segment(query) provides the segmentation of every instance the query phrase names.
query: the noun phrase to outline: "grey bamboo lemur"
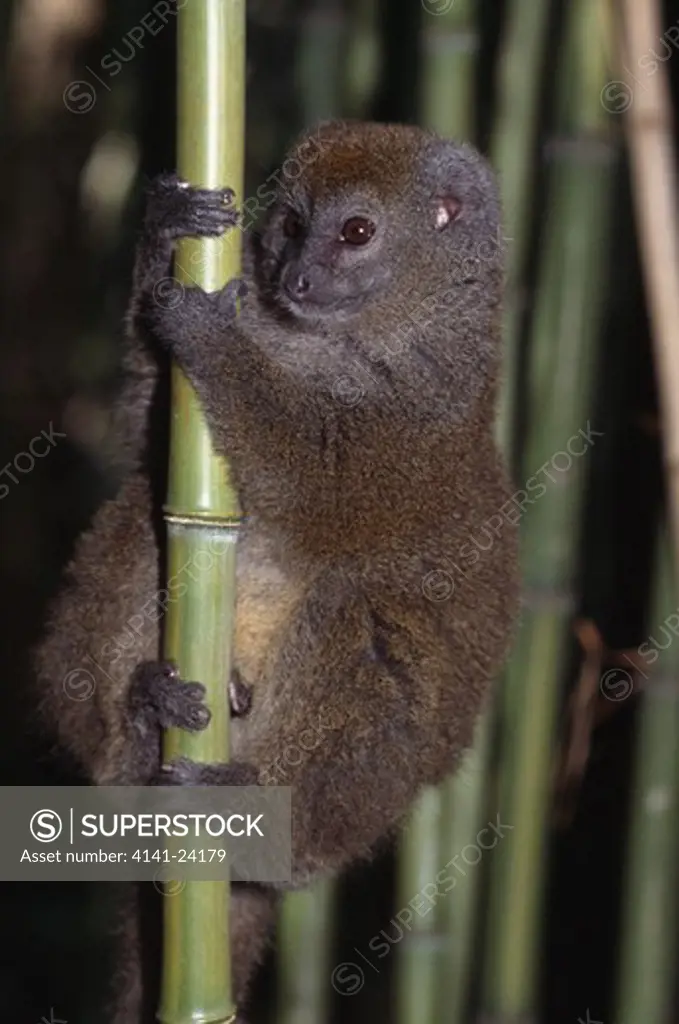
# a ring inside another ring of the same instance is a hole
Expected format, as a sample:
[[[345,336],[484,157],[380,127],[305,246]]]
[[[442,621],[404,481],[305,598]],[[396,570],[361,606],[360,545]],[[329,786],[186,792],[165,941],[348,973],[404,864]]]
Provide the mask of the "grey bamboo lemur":
[[[498,202],[491,172],[475,151],[413,127],[337,122],[299,140],[262,232],[246,236],[244,283],[211,295],[169,280],[174,241],[186,235],[220,235],[235,222],[229,193],[194,189],[172,177],[161,178],[150,190],[129,320],[137,339],[145,327],[156,339],[155,354],[138,339],[118,416],[125,432],[127,474],[117,497],[102,507],[78,548],[37,660],[48,710],[63,740],[96,783],[139,783],[157,776],[160,766],[159,728],[169,724],[202,729],[209,717],[200,685],[187,686],[159,659],[161,623],[149,619],[126,653],[110,659],[90,701],[70,701],[62,681],[90,655],[98,664],[133,617],[163,589],[155,464],[166,456],[148,427],[168,354],[177,360],[198,391],[217,450],[228,454],[246,520],[239,539],[237,616],[232,701],[242,713],[232,722],[232,765],[205,766],[183,761],[167,768],[167,780],[189,783],[247,781],[292,784],[294,884],[300,884],[369,854],[377,840],[397,824],[422,785],[443,779],[468,745],[482,701],[507,649],[518,606],[516,538],[508,527],[468,572],[454,575],[465,543],[510,497],[493,439],[502,280]],[[239,1000],[265,943],[274,898],[269,890],[244,887],[235,892],[232,916],[235,985]],[[317,744],[275,770],[276,756],[321,715],[330,724]],[[437,571],[449,573],[447,588],[429,586]],[[234,317],[235,293],[246,289],[241,313]]]

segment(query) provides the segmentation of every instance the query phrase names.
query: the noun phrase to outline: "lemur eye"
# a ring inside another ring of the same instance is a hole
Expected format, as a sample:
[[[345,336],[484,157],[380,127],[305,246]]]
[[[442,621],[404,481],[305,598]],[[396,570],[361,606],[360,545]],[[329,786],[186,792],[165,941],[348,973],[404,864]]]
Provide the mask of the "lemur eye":
[[[303,230],[303,226],[300,216],[293,210],[288,210],[283,223],[283,230],[285,235],[289,238],[296,238],[300,236]]]
[[[340,237],[340,241],[357,246],[363,245],[370,241],[376,231],[376,227],[375,223],[366,218],[357,216],[348,219],[344,224],[341,230]]]

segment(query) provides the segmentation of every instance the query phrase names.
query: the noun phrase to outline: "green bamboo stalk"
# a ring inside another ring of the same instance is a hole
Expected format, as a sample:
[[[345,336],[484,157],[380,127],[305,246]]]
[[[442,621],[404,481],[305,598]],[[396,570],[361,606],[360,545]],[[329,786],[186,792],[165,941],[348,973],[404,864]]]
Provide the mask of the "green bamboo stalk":
[[[277,1021],[281,1024],[320,1024],[328,1018],[328,986],[335,888],[334,880],[323,880],[310,889],[287,893],[282,902],[278,918],[277,941]],[[345,6],[336,0],[315,0],[303,23],[300,42],[300,57],[297,77],[304,124],[311,124],[323,119],[337,116],[340,112],[344,62],[348,37]]]
[[[512,437],[518,356],[516,336],[520,318],[518,290],[530,229],[528,198],[531,190],[537,128],[537,110],[540,92],[540,75],[549,11],[549,0],[514,0],[509,9],[501,53],[498,81],[498,117],[493,142],[492,160],[499,175],[504,211],[504,235],[508,237],[505,300],[505,328],[504,385],[498,421],[499,437],[508,459],[515,443]],[[480,888],[483,876],[482,870],[472,873],[447,901],[444,909],[448,948],[440,983],[439,1014],[452,1024],[463,1021],[470,990]],[[472,841],[481,824],[490,768],[490,736],[493,729],[493,710],[489,707],[479,724],[474,749],[469,752],[460,772],[447,783],[443,861]],[[460,134],[470,135],[471,109],[468,90],[458,83],[461,98],[452,117],[465,128]],[[468,4],[453,7],[449,15],[450,26],[459,29],[472,14]],[[445,106],[437,106],[438,121],[446,116]],[[472,82],[473,69],[467,67],[467,82]],[[467,23],[465,38],[474,39]],[[470,54],[478,47],[469,44],[466,51]]]
[[[514,827],[510,837],[495,850],[491,862],[491,894],[482,1003],[488,1019],[508,1024],[533,1020],[536,1007],[536,974],[544,877],[544,855],[555,720],[562,664],[573,597],[584,459],[575,457],[566,473],[549,465],[554,453],[564,452],[568,440],[587,428],[592,364],[601,307],[603,254],[609,219],[608,203],[613,149],[607,135],[608,126],[599,95],[607,79],[604,51],[602,0],[575,0],[567,6],[565,42],[559,69],[558,137],[553,144],[548,217],[532,338],[529,407],[529,435],[523,465],[523,479],[533,478],[546,486],[543,494],[526,507],[522,535],[522,564],[525,587],[525,612],[503,692],[498,804],[501,820]],[[556,483],[547,477],[542,468],[547,467]]]
[[[472,130],[474,65],[478,48],[475,0],[462,0],[438,16],[425,10],[423,17],[424,77],[422,96],[422,121],[425,126],[447,137],[468,138]],[[407,933],[399,946],[396,991],[398,1024],[437,1024],[441,1019],[441,993],[448,990],[450,942],[466,941],[472,928],[475,887],[471,878],[466,878],[463,887],[470,883],[465,901],[454,901],[468,912],[457,918],[446,915],[439,899],[424,912],[417,911]],[[464,784],[454,778],[437,788],[428,787],[416,801],[399,852],[399,874],[398,903],[403,906],[418,896],[424,886],[433,883],[437,873],[467,841],[465,828],[457,829],[452,825],[452,816],[458,813]],[[444,1018],[454,1024],[456,1019],[449,1016],[449,1006],[444,1006]],[[450,936],[446,936],[446,925],[452,926]],[[464,977],[456,978],[464,988]]]
[[[456,888],[446,895],[441,907],[441,926],[445,933],[444,953],[439,966],[436,1024],[463,1024],[470,996],[474,970],[474,950],[481,884],[483,876],[482,868],[472,866],[463,879],[456,878]],[[459,771],[445,784],[444,793],[442,838],[439,870],[469,844],[474,845],[482,825],[491,727],[490,715],[486,712],[478,723],[473,747],[467,754]]]
[[[515,417],[519,334],[523,310],[522,295],[522,278],[535,210],[531,204],[534,194],[534,172],[538,125],[538,109],[542,86],[541,71],[545,50],[551,0],[513,0],[508,13],[506,30],[502,44],[497,86],[498,115],[491,150],[491,160],[499,175],[503,202],[504,233],[507,238],[507,271],[505,292],[504,381],[497,424],[498,436],[508,458],[512,458],[515,441],[512,434]]]
[[[623,96],[637,230],[642,257],[642,267],[648,310],[651,321],[660,410],[663,422],[663,456],[667,468],[666,487],[673,534],[673,550],[679,569],[679,475],[674,468],[679,458],[679,405],[676,399],[679,376],[679,292],[676,285],[679,274],[679,203],[677,199],[677,151],[673,131],[674,112],[671,84],[667,68],[658,66],[644,75],[645,82],[634,81],[636,88]],[[629,67],[642,68],[642,59],[653,51],[664,29],[664,6],[660,0],[648,0],[644,5],[626,0],[615,8],[620,18],[618,40],[619,62],[627,76]],[[614,90],[620,98],[619,83],[613,83]]]
[[[320,1024],[327,1019],[329,966],[332,935],[335,884],[333,879],[325,879],[310,888],[287,895],[283,902],[278,924],[277,943],[279,954],[279,1011],[276,1017],[278,1024]]]
[[[629,832],[622,930],[622,940],[615,1020],[622,1024],[663,1024],[670,1019],[675,985],[677,946],[677,858],[679,854],[679,644],[673,643],[664,651],[658,651],[655,644],[647,645],[647,664],[653,666],[643,694],[636,748],[636,772]],[[674,577],[671,545],[664,538],[659,551],[655,599],[653,603],[651,636],[670,615],[676,618],[677,590]]]
[[[479,47],[478,6],[475,0],[461,0],[441,14],[425,16],[423,38],[425,55],[422,94],[425,125],[445,136],[469,140],[473,135],[475,66]],[[435,944],[436,954],[431,957],[436,971],[435,988],[430,1016],[432,1024],[444,1020],[452,1024],[459,1024],[468,992],[470,959],[465,955],[471,951],[479,874],[472,873],[438,903],[428,920],[433,937],[440,933],[443,939]],[[439,855],[438,871],[469,842],[478,829],[478,817],[482,812],[478,791],[478,751],[470,750],[464,760],[461,769],[439,789],[440,808],[438,841]]]
[[[478,6],[475,0],[461,0],[442,13],[425,15],[423,32],[424,66],[422,93],[424,123],[444,136],[471,140],[474,130],[474,75],[479,45]],[[433,912],[423,920],[429,930],[429,942],[435,943],[429,957],[435,972],[435,992],[431,995],[427,1019],[434,1024],[444,1020],[451,1024],[460,1024],[469,990],[472,947],[480,872],[470,872],[453,891],[439,899]],[[478,746],[468,752],[459,771],[441,786],[438,794],[440,803],[438,846],[438,864],[429,880],[473,839],[479,828],[479,818],[482,813],[480,759],[485,754],[480,736],[485,730],[485,723],[481,721]],[[427,950],[423,943],[423,961]]]
[[[338,0],[315,0],[303,21],[300,42],[300,55],[298,71],[298,84],[304,124],[308,125],[336,116],[338,111],[347,38],[347,22],[345,6]]]
[[[341,114],[353,118],[364,118],[368,116],[376,88],[378,83],[382,41],[379,35],[378,0],[349,0],[349,13],[344,66],[344,79],[342,91]]]
[[[440,14],[428,13],[434,6],[426,3],[423,19],[422,38],[424,60],[423,67],[422,100],[425,125],[443,135],[467,139],[472,135],[474,72],[479,45],[479,35],[476,20],[477,0],[456,0],[451,4],[445,4],[449,9]]]
[[[507,238],[504,333],[503,385],[497,423],[498,438],[507,458],[511,463],[517,440],[513,435],[518,369],[518,332],[521,316],[519,289],[531,227],[529,197],[533,182],[541,72],[551,0],[514,0],[510,4],[500,52],[498,79],[498,115],[493,138],[491,159],[498,174],[503,203],[503,235]],[[484,867],[469,877],[445,906],[448,947],[446,969],[442,974],[440,990],[440,1014],[453,1024],[463,1024],[470,994],[481,885],[488,870]],[[461,771],[448,785],[445,841],[449,850],[462,850],[479,829],[490,782],[491,737],[495,729],[496,708],[492,705],[484,713],[477,730],[474,748],[468,754]]]
[[[636,754],[636,772],[627,856],[620,967],[617,996],[617,1018],[624,1024],[641,1019],[650,1024],[663,1024],[672,1017],[677,946],[677,901],[676,861],[679,850],[679,647],[651,637],[672,627],[676,616],[679,551],[679,493],[676,480],[676,453],[679,448],[679,419],[677,403],[677,309],[676,280],[679,261],[675,163],[670,89],[663,69],[636,90],[625,115],[648,303],[651,316],[662,417],[668,523],[660,546],[650,642],[638,648],[645,664],[654,663],[643,695]],[[627,69],[636,65],[661,36],[663,9],[658,1],[642,5],[620,4],[620,63]],[[666,650],[657,649],[661,641]]]
[[[500,73],[500,113],[494,153],[504,195],[506,233],[510,236],[507,333],[511,334],[519,320],[515,312],[518,271],[522,264],[529,230],[527,198],[531,184],[530,170],[534,156],[541,62],[548,15],[548,0],[529,4],[515,0],[509,15]],[[468,138],[472,133],[472,99],[474,64],[478,43],[473,2],[454,4],[447,13],[426,19],[424,44],[427,55],[423,89],[426,122],[440,133]],[[463,1019],[470,990],[473,945],[482,871],[471,873],[443,904],[443,921],[431,921],[431,928],[444,927],[448,939],[439,967],[438,996],[435,1020],[445,1019],[454,1024]],[[479,828],[487,784],[491,711],[480,721],[475,748],[467,755],[461,771],[446,784],[441,793],[443,805],[440,857],[441,865],[472,841]],[[510,340],[505,365],[506,383],[499,427],[506,452],[511,452],[509,432],[513,424],[514,379],[516,370],[516,345]]]
[[[168,573],[171,578],[187,563],[201,565],[184,597],[168,606],[165,643],[167,656],[177,662],[184,679],[198,679],[206,685],[212,716],[210,726],[200,735],[172,729],[166,735],[164,755],[167,760],[180,754],[199,761],[227,761],[229,708],[226,683],[230,675],[231,639],[235,597],[235,546],[239,517],[238,502],[224,464],[212,454],[210,440],[195,393],[177,368],[173,369],[169,488],[166,510],[168,533]],[[178,169],[186,180],[209,187],[231,186],[242,196],[243,165],[245,0],[195,0],[178,11]],[[159,1019],[166,1024],[225,1024],[233,1019],[234,1009],[231,997],[228,921],[229,882],[189,882],[181,892],[164,900],[164,965]],[[240,272],[240,245],[235,231],[229,240],[189,238],[179,246],[175,272],[180,279],[213,291]]]
[[[530,28],[526,33],[527,4],[515,3],[510,15],[501,84],[512,104],[501,101],[501,124],[498,136],[498,156],[504,161],[508,176],[504,199],[520,210],[530,183],[528,171],[533,154],[531,131],[535,131],[541,45],[546,25],[547,1],[541,0],[531,11]],[[473,130],[473,101],[474,67],[479,44],[474,0],[464,0],[442,14],[425,18],[424,47],[426,56],[423,89],[425,124],[444,135],[470,138]],[[470,991],[473,946],[482,871],[471,872],[429,920],[431,930],[445,929],[446,941],[439,951],[437,993],[431,1020],[445,1019],[453,1024],[463,1021]],[[446,783],[439,794],[442,802],[439,867],[473,840],[480,827],[488,770],[490,715],[487,711],[479,725],[475,747],[468,754],[459,773]],[[514,130],[512,158],[517,152],[525,157],[510,164],[503,143],[506,130]],[[514,65],[518,45],[523,48],[518,75]],[[521,118],[518,127],[512,123],[517,109]],[[510,248],[509,257],[515,257],[518,250]],[[523,228],[523,221],[514,230]]]
[[[441,853],[440,834],[443,810],[442,791],[440,787],[426,787],[418,799],[410,816],[409,826],[405,828],[400,846],[398,892],[397,899],[400,910],[411,906],[414,910],[398,948],[398,964],[396,980],[397,1024],[437,1024],[437,989],[441,961],[445,946],[440,926],[441,914],[440,903],[429,904],[421,892],[426,886],[432,884],[441,868]]]

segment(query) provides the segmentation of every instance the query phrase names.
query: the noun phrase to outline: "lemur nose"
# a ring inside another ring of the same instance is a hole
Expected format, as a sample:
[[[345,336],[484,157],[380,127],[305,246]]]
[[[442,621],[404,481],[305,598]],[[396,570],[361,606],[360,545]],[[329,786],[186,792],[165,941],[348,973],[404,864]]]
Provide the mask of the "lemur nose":
[[[308,277],[304,273],[291,274],[285,284],[286,290],[292,299],[301,299],[309,290],[311,285]]]

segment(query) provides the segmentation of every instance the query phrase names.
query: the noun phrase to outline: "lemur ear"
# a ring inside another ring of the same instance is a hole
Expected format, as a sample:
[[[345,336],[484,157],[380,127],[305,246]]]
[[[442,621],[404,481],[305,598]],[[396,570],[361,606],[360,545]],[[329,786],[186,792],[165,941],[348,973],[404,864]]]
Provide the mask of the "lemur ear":
[[[446,195],[437,197],[434,204],[435,218],[435,226],[436,230],[443,230],[451,223],[458,219],[462,211],[462,202],[452,195]]]

